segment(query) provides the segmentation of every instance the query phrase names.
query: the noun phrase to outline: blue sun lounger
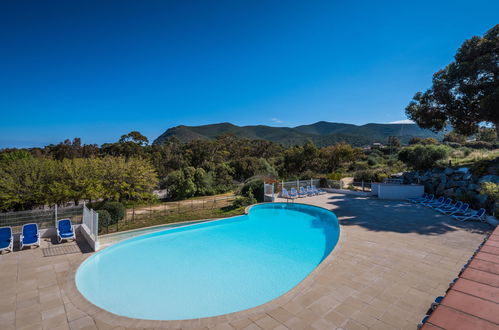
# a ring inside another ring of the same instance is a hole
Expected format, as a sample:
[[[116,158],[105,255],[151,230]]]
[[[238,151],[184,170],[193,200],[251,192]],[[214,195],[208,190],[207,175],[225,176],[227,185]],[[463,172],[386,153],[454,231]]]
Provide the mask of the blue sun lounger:
[[[458,210],[462,205],[463,204],[461,201],[457,201],[454,205],[448,205],[444,207],[435,208],[435,210],[441,213],[450,212]]]
[[[425,199],[421,200],[417,200],[413,201],[413,203],[420,204],[428,203],[434,201],[434,196],[435,195],[432,194],[428,195]]]
[[[4,251],[7,251],[12,252],[13,248],[13,241],[12,228],[10,227],[1,227],[0,230],[0,253]]]
[[[307,197],[307,195],[308,195],[303,186],[298,189],[300,189],[298,193],[300,197]]]
[[[317,186],[313,185],[312,184],[312,188],[316,193],[317,194],[324,194],[327,192],[323,190],[319,188],[319,189],[315,187]]]
[[[421,202],[420,205],[426,206],[430,207],[434,205],[440,205],[444,202],[445,198],[445,197],[442,196],[436,200],[432,200],[427,202]]]
[[[430,195],[426,193],[424,193],[421,197],[417,197],[409,198],[406,200],[413,203],[420,202],[424,201],[428,199]]]
[[[459,221],[475,221],[473,220],[480,221],[485,221],[485,209],[482,208],[477,211],[471,210],[462,215],[452,215],[453,218]]]
[[[452,200],[451,198],[448,198],[444,201],[440,203],[430,204],[425,206],[427,206],[436,209],[438,208],[442,208],[447,206],[451,204]]]
[[[27,224],[23,225],[22,230],[20,237],[20,247],[21,251],[25,246],[30,246],[35,245],[40,246],[40,237],[37,224],[33,223],[29,223],[31,224]]]
[[[59,244],[63,240],[73,239],[76,240],[75,231],[70,219],[62,219],[57,221],[57,236]]]
[[[441,213],[452,216],[455,215],[465,215],[468,210],[469,206],[470,205],[466,203],[462,203],[460,207],[455,209],[449,210]]]

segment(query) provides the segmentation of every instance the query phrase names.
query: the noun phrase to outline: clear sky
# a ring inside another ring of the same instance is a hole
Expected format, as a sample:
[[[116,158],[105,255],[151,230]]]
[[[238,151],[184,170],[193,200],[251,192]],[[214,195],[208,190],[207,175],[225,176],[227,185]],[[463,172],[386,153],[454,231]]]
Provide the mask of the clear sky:
[[[280,126],[293,126],[312,123],[321,120],[359,124],[374,122],[384,123],[405,119],[404,109],[414,94],[429,87],[433,73],[447,64],[463,40],[483,33],[499,22],[499,1],[331,1],[263,1],[117,0],[45,1],[0,1],[0,147],[41,146],[80,136],[84,143],[112,142],[131,130],[138,130],[153,140],[167,128],[181,124],[192,125],[225,122],[241,125],[260,124]]]

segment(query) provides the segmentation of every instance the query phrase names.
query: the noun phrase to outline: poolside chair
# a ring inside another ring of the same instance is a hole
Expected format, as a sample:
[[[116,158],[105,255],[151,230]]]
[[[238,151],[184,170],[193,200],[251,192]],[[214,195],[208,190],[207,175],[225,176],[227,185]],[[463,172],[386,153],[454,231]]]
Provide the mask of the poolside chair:
[[[429,195],[428,195],[426,199],[414,201],[414,203],[419,204],[426,203],[430,202],[434,200],[434,196],[435,195],[431,194]]]
[[[470,205],[466,203],[462,203],[460,207],[457,209],[446,211],[441,213],[452,216],[455,215],[465,215],[468,210],[469,206]]]
[[[10,227],[0,227],[0,255],[4,250],[7,251],[12,252],[13,248],[13,241],[12,228]]]
[[[415,202],[424,201],[428,199],[429,195],[430,194],[424,193],[422,196],[418,197],[416,197],[408,198],[407,201],[415,203]]]
[[[443,203],[445,199],[446,198],[442,196],[436,200],[432,200],[427,202],[422,202],[419,204],[425,206],[430,207],[434,205],[439,205]]]
[[[70,219],[62,219],[57,221],[57,236],[59,244],[60,242],[61,244],[62,240],[67,240],[71,239],[76,240],[75,231]]]
[[[480,221],[485,221],[485,216],[486,216],[484,208],[481,208],[477,211],[471,210],[462,215],[452,215],[453,218],[459,221],[475,221],[473,220]]]
[[[436,209],[437,208],[442,208],[447,206],[451,204],[452,200],[451,198],[447,198],[441,203],[430,204],[426,206]]]
[[[316,194],[312,188],[311,186],[307,186],[306,191],[308,196],[312,196]]]
[[[40,246],[40,236],[38,231],[38,227],[36,223],[29,223],[31,224],[26,224],[22,226],[22,231],[20,237],[20,247],[21,251],[25,246],[30,246],[35,245]]]
[[[315,187],[317,186],[313,185],[312,184],[312,189],[317,193],[315,194],[321,195],[319,194],[324,194],[327,192],[323,190],[319,188],[319,189]]]
[[[282,198],[291,199],[291,198],[288,192],[285,188],[282,188],[281,196]]]
[[[300,189],[298,193],[299,195],[299,197],[307,197],[307,195],[308,195],[303,186],[298,189]]]
[[[298,192],[295,188],[291,188],[291,191],[289,195],[293,197],[294,198],[296,198],[301,197]]]
[[[450,204],[446,206],[437,208],[435,208],[435,210],[441,213],[443,213],[447,211],[454,211],[459,209],[463,203],[461,201],[457,201],[454,205]]]

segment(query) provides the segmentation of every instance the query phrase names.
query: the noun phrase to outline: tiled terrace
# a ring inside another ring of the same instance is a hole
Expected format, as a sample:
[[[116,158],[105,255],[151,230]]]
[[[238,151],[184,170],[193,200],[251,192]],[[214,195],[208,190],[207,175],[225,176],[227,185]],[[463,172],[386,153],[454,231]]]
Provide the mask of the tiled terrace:
[[[486,224],[458,222],[427,209],[402,202],[387,201],[335,194],[304,198],[299,201],[331,209],[338,215],[341,226],[340,243],[315,271],[295,288],[283,296],[256,308],[219,317],[181,321],[157,321],[135,320],[111,314],[92,305],[79,294],[74,283],[74,273],[79,264],[91,254],[83,242],[64,244],[57,248],[49,242],[43,242],[42,248],[14,252],[0,256],[0,329],[68,329],[157,328],[194,329],[414,329],[436,296],[443,295],[449,283],[458,273],[491,228]]]
[[[423,330],[440,329],[453,329],[457,330],[478,329],[486,330],[499,328],[499,228],[498,226],[477,253],[461,275],[457,281],[447,293],[442,301],[424,325]]]

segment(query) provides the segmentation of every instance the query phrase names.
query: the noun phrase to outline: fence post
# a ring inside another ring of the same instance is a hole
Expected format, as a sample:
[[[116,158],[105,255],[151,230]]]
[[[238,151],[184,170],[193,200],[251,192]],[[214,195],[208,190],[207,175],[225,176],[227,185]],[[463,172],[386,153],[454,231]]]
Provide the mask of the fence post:
[[[58,211],[57,204],[55,204],[54,209],[55,223],[55,227],[57,227],[57,225]]]
[[[364,181],[362,180],[361,184],[362,182],[362,190],[364,193]]]

